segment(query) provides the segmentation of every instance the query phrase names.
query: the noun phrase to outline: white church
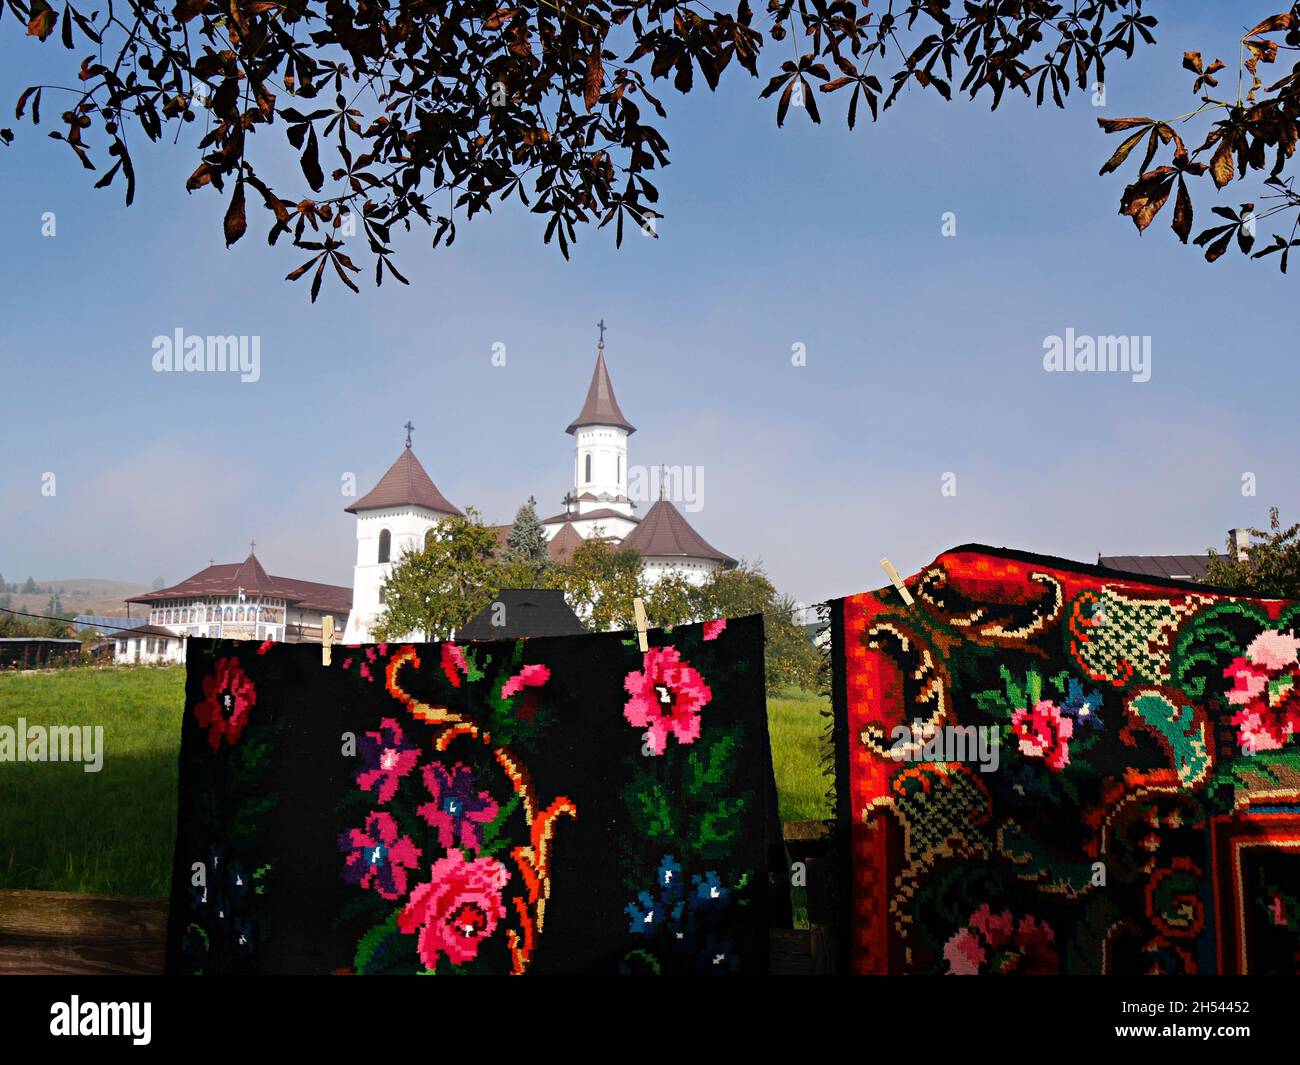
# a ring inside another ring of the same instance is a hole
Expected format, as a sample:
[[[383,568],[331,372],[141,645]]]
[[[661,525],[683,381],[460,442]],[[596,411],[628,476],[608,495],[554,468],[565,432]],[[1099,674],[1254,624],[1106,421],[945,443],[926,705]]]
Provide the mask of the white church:
[[[563,512],[543,519],[552,560],[564,560],[576,545],[594,535],[641,552],[646,579],[652,583],[673,572],[700,585],[716,570],[736,567],[736,560],[713,547],[695,531],[673,502],[661,496],[640,518],[628,491],[628,439],[636,430],[619,408],[605,360],[603,328],[594,370],[582,409],[565,431],[573,437],[572,487],[565,495]],[[412,451],[409,421],[405,448],[373,489],[345,509],[356,516],[357,549],[351,609],[343,637],[345,643],[372,642],[373,627],[383,612],[379,593],[395,562],[405,550],[420,550],[441,519],[463,513],[442,494]],[[500,526],[496,530],[503,543],[510,526]]]

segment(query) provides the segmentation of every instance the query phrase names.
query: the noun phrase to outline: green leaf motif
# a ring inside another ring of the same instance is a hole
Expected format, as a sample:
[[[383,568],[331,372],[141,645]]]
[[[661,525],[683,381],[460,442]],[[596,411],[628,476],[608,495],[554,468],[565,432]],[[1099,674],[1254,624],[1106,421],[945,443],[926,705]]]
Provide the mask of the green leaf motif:
[[[357,946],[354,959],[354,969],[359,974],[366,974],[376,972],[390,965],[394,959],[390,957],[391,949],[402,936],[396,925],[400,909],[394,911],[383,923],[373,928],[362,937]]]
[[[484,828],[479,854],[483,856],[492,854],[509,844],[509,839],[497,840],[508,819],[520,803],[519,795],[513,795],[505,805],[500,807],[497,817]]]
[[[623,798],[639,834],[656,843],[670,842],[678,836],[671,797],[665,787],[652,779],[630,782],[623,791]],[[644,779],[648,774],[641,774]]]
[[[1129,701],[1128,710],[1163,737],[1174,760],[1180,783],[1190,786],[1200,781],[1209,769],[1211,761],[1207,746],[1204,726],[1196,721],[1194,708],[1190,706],[1179,707],[1162,694],[1154,692],[1144,692]]]
[[[1172,654],[1172,681],[1194,701],[1203,700],[1209,694],[1219,694],[1207,691],[1209,678],[1221,678],[1224,670],[1234,657],[1241,655],[1252,637],[1259,632],[1272,627],[1264,610],[1256,604],[1244,602],[1223,602],[1202,611],[1183,626],[1178,634]]]

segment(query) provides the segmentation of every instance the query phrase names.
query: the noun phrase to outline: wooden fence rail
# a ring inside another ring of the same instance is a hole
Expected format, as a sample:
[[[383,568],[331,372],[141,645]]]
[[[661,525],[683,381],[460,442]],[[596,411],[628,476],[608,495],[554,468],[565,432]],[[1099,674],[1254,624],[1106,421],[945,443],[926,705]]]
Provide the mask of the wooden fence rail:
[[[167,899],[115,897],[57,892],[16,890],[0,892],[0,974],[85,975],[162,974],[167,917]],[[792,861],[805,863],[810,928],[770,930],[771,972],[782,975],[810,975],[830,973],[832,954],[825,907],[825,829],[821,822],[792,822],[785,825],[785,837]]]

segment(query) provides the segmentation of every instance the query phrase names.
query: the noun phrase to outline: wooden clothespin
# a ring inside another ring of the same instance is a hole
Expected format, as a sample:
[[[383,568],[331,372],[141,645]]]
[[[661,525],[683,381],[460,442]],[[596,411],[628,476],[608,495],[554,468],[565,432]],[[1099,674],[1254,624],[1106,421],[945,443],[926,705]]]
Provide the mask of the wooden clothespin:
[[[647,629],[647,619],[643,600],[639,596],[633,601],[635,619],[638,636],[638,642],[639,650],[643,653],[648,650]]]
[[[333,615],[324,615],[322,622],[322,666],[327,667],[331,665],[331,648],[335,633],[335,619]]]
[[[905,605],[909,606],[913,605],[914,600],[897,571],[887,557],[881,557],[880,563],[893,585],[900,595]]]

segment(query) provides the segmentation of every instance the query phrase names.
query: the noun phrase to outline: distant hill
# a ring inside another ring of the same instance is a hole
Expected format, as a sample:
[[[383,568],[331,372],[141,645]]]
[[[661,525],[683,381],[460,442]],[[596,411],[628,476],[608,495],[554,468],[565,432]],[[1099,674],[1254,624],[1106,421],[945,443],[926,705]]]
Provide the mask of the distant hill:
[[[11,601],[6,604],[14,610],[37,614],[45,614],[49,605],[51,591],[61,589],[60,599],[64,613],[75,614],[125,615],[125,597],[148,591],[148,586],[140,583],[94,578],[56,579],[32,578],[41,591],[33,594],[21,591],[27,577],[16,577],[5,573],[6,581],[17,584],[19,590],[8,594]],[[133,615],[140,616],[144,609],[136,606],[132,611]]]

